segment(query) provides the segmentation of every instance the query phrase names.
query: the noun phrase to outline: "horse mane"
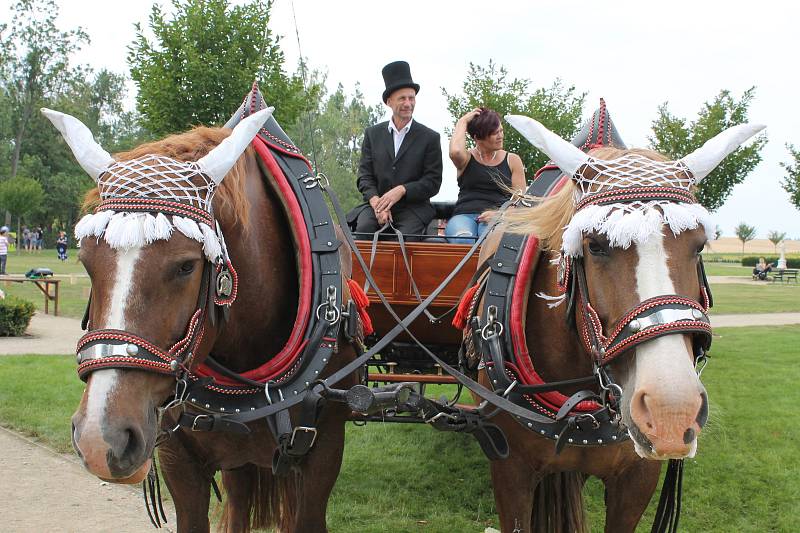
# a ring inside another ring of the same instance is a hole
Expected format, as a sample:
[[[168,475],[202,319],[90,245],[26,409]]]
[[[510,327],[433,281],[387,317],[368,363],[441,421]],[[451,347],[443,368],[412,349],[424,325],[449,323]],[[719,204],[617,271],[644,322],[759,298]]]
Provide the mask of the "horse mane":
[[[575,214],[578,191],[574,181],[570,179],[565,184],[556,194],[548,197],[529,197],[538,204],[529,208],[517,208],[509,211],[504,215],[505,229],[511,233],[530,234],[536,235],[540,240],[544,249],[557,251],[561,249],[564,229]],[[609,160],[618,158],[628,154],[637,154],[656,161],[668,161],[667,157],[657,152],[646,149],[621,149],[613,147],[601,147],[590,150],[589,155],[601,160]]]
[[[128,151],[115,154],[113,159],[120,161],[135,159],[150,154],[163,155],[179,161],[195,161],[206,155],[224,139],[229,135],[231,130],[224,128],[214,128],[199,126],[189,131],[168,136],[160,140],[142,144]],[[240,224],[247,229],[249,221],[249,201],[245,193],[245,157],[240,157],[225,177],[215,193],[215,207],[224,218],[232,221],[233,225]],[[83,204],[83,211],[89,212],[99,204],[99,190],[95,187],[87,192]],[[251,152],[252,148],[248,147],[245,153]]]

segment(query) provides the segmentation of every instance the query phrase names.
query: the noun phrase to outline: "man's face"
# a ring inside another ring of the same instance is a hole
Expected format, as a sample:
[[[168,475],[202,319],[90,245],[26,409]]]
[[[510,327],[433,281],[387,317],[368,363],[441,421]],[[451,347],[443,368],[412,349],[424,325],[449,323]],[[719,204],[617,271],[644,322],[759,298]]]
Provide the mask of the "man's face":
[[[395,91],[388,97],[386,104],[388,106],[392,109],[393,118],[404,121],[411,120],[415,106],[416,93],[413,88],[403,88]]]

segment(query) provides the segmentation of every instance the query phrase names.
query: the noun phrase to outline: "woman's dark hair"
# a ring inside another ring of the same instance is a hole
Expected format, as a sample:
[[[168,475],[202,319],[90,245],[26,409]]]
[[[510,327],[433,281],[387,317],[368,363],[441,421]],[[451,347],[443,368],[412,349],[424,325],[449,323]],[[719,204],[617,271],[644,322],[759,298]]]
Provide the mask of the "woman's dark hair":
[[[481,113],[472,119],[467,125],[467,131],[470,136],[475,139],[484,139],[496,131],[497,131],[500,126],[500,117],[498,113],[485,107],[479,107]]]

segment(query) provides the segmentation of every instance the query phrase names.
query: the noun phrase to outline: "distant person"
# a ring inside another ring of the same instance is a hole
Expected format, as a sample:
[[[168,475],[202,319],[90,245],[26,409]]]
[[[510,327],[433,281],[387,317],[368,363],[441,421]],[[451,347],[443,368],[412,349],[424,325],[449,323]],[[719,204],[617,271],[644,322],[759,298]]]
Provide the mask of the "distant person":
[[[38,254],[43,249],[44,239],[44,232],[42,227],[38,226],[34,232],[35,244],[34,248]]]
[[[0,275],[7,275],[6,269],[9,245],[10,243],[9,232],[9,228],[6,226],[2,226],[0,229]]]
[[[758,262],[753,270],[753,280],[766,280],[768,273],[772,271],[772,265],[766,262],[764,257],[760,257]]]
[[[393,111],[389,121],[382,122],[365,130],[358,173],[357,185],[366,203],[362,206],[356,220],[356,232],[373,233],[390,221],[401,233],[418,235],[424,234],[435,213],[429,199],[439,192],[442,179],[442,158],[439,134],[413,119],[417,93],[421,87],[412,80],[409,64],[404,61],[396,61],[385,66],[382,71],[385,84],[382,101]]]
[[[485,107],[479,107],[465,114],[457,122],[450,142],[449,156],[456,168],[459,193],[453,214],[447,224],[445,232],[449,242],[469,244],[486,231],[494,210],[511,197],[511,190],[524,190],[526,185],[522,160],[519,155],[503,150],[504,133],[499,114]],[[467,133],[473,139],[475,146],[468,150],[466,144]]]
[[[22,226],[22,248],[26,251],[30,251],[31,247],[31,230],[26,226]]]
[[[58,257],[62,262],[68,259],[67,253],[68,245],[68,239],[65,231],[59,231],[59,235],[56,242],[56,246]]]

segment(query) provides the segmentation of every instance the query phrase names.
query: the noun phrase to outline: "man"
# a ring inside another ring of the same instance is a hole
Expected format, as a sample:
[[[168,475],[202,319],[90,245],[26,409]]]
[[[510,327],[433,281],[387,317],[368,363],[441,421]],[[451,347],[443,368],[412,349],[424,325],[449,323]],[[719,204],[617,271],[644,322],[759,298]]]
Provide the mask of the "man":
[[[358,176],[358,188],[367,203],[358,215],[356,226],[357,232],[373,233],[389,221],[402,233],[419,235],[424,233],[435,213],[429,199],[438,192],[442,181],[442,158],[439,134],[416,121],[412,117],[415,106],[415,99],[420,87],[411,77],[409,64],[404,61],[396,61],[385,66],[382,71],[386,88],[383,94],[383,101],[393,111],[390,121],[380,123],[365,130]]]

